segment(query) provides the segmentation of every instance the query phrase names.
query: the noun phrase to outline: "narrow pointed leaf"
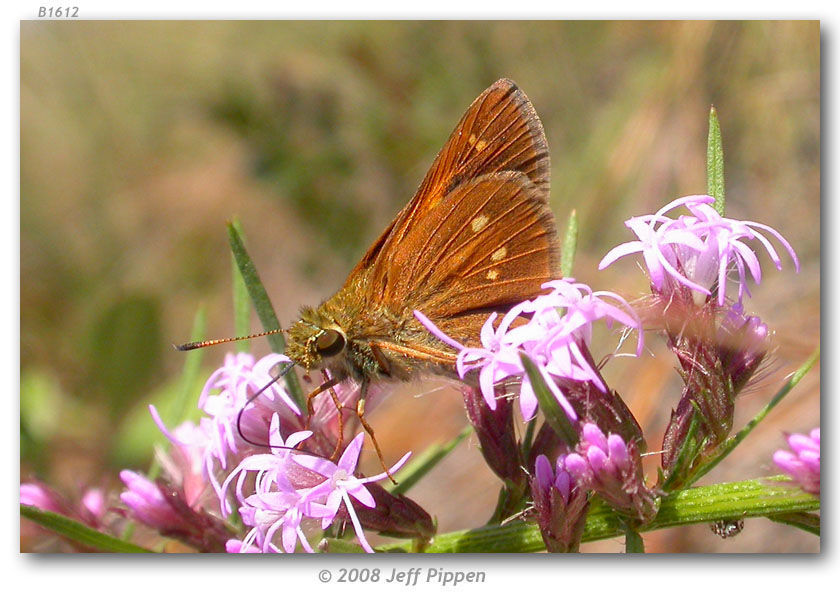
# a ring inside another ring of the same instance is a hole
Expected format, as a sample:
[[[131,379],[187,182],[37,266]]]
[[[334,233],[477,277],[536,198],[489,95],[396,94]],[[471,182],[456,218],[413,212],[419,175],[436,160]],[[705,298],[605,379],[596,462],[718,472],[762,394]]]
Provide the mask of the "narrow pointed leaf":
[[[263,326],[267,330],[280,329],[280,324],[267,293],[255,268],[245,248],[241,237],[234,226],[229,223],[228,228],[229,240],[235,261],[243,279],[254,307]],[[289,370],[285,377],[288,390],[302,411],[306,411],[306,400],[294,370]],[[273,351],[282,354],[285,349],[285,339],[281,333],[268,336],[268,342]]]
[[[561,273],[563,277],[571,277],[576,253],[578,238],[578,220],[576,210],[572,210],[569,219],[562,245],[561,258]]]
[[[558,401],[552,393],[539,370],[526,353],[520,351],[520,357],[543,414],[547,422],[568,446],[574,447],[579,440],[578,433]]]
[[[398,475],[398,483],[392,487],[384,486],[393,494],[404,494],[438,464],[444,458],[450,453],[465,439],[473,432],[472,426],[467,426],[452,440],[445,444],[433,444],[415,458],[409,461],[400,471]]]
[[[242,275],[238,267],[235,257],[232,256],[232,284],[234,319],[234,332],[236,337],[242,337],[250,334],[250,306],[248,290]],[[235,343],[238,352],[248,352],[250,348],[250,340],[240,340]],[[242,239],[244,237],[241,224],[237,218],[230,224],[237,232]]]
[[[116,553],[149,553],[149,550],[91,528],[84,524],[57,513],[41,510],[31,506],[20,505],[20,515],[72,541],[96,551]]]
[[[721,131],[716,111],[713,105],[710,110],[707,152],[707,193],[715,199],[714,208],[723,217],[725,210],[724,165]]]

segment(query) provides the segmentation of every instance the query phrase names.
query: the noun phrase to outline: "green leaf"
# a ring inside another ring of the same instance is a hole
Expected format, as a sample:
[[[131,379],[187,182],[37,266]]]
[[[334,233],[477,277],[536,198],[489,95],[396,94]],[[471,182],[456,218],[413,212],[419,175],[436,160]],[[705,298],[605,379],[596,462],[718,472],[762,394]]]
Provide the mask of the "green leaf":
[[[712,105],[709,116],[709,127],[707,149],[707,194],[715,198],[714,209],[723,217],[725,210],[724,167],[724,160],[720,127],[715,108]]]
[[[228,234],[233,256],[258,316],[264,328],[268,331],[280,329],[280,325],[270,300],[253,263],[248,255],[241,237],[233,224],[228,224]],[[306,400],[294,370],[290,370],[285,376],[286,387],[302,411],[306,412]],[[281,332],[268,336],[268,342],[273,351],[277,353],[283,353],[285,349],[285,340]]]
[[[520,357],[545,419],[563,441],[571,447],[575,446],[579,440],[578,433],[565,412],[553,394],[538,368],[525,352],[520,352]]]
[[[404,494],[472,433],[472,426],[466,426],[454,439],[443,445],[437,444],[431,445],[422,453],[410,461],[398,474],[399,481],[388,490],[393,494]]]
[[[234,329],[236,337],[244,337],[250,334],[250,305],[248,291],[241,273],[238,267],[235,258],[232,261],[232,283],[233,299],[234,321]],[[250,346],[250,340],[240,340],[236,342],[236,347],[238,352],[249,352]],[[241,239],[244,237],[242,230],[241,224],[236,218],[231,225],[239,234]],[[191,339],[199,339],[195,337]]]
[[[783,483],[791,481],[785,477],[772,478],[719,484],[678,491],[662,498],[659,511],[653,521],[637,528],[639,532],[721,520],[772,516],[790,513],[820,510],[820,498]],[[423,550],[432,553],[539,552],[545,549],[538,527],[534,524],[519,521],[499,526],[487,526],[471,530],[439,534]],[[583,536],[583,543],[620,536],[626,533],[626,526],[619,515],[605,504],[594,504],[590,511]],[[381,552],[411,552],[411,542],[400,542],[376,547]]]
[[[561,272],[564,277],[571,277],[577,247],[579,226],[576,210],[572,210],[569,219],[562,245],[561,264]]]
[[[20,515],[70,540],[95,551],[117,553],[148,553],[152,551],[119,539],[91,528],[86,525],[62,515],[20,504]]]
[[[816,514],[805,512],[795,512],[772,515],[767,519],[780,523],[793,526],[818,536],[820,535],[820,516]]]

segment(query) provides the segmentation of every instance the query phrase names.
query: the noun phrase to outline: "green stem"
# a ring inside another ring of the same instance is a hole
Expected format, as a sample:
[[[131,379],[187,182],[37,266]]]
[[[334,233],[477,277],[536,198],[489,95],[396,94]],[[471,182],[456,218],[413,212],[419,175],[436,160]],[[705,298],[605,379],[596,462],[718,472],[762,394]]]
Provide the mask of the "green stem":
[[[645,553],[644,541],[638,531],[628,528],[627,527],[625,534],[625,543],[626,553],[630,554],[633,553]]]
[[[673,493],[663,499],[657,516],[654,520],[637,529],[641,532],[719,520],[774,516],[787,513],[816,511],[820,506],[819,498],[787,484],[789,480],[783,476],[773,478],[720,484],[688,489]],[[519,521],[501,526],[491,526],[470,530],[439,534],[424,548],[425,552],[438,553],[537,552],[545,549],[538,527],[534,524]],[[592,508],[588,518],[582,541],[587,542],[616,537],[626,533],[626,527],[621,518],[605,505]],[[377,550],[385,552],[411,552],[411,541],[381,545]]]

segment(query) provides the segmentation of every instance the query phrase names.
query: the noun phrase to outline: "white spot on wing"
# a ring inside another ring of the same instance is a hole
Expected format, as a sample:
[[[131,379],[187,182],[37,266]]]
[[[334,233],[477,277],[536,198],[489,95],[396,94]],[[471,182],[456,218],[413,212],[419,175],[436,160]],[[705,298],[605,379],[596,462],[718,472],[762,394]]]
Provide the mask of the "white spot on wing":
[[[491,260],[494,262],[501,260],[507,255],[507,251],[505,247],[502,247],[497,250],[491,255]]]
[[[472,220],[471,225],[472,231],[475,233],[479,232],[484,226],[488,223],[489,219],[487,216],[482,214]]]

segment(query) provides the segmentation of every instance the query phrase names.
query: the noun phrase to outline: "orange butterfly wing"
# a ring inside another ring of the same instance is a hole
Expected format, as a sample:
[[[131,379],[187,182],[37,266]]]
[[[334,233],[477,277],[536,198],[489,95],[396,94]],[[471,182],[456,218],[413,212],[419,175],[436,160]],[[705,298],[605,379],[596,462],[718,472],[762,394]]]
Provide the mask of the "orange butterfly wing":
[[[477,342],[479,329],[491,311],[502,312],[515,303],[542,293],[541,283],[559,277],[559,252],[553,216],[548,206],[549,174],[549,151],[541,123],[528,99],[511,80],[501,79],[482,93],[471,105],[436,158],[412,200],[373,245],[344,283],[366,294],[371,305],[385,306],[391,314],[401,314],[405,309],[420,310],[456,339],[469,343]],[[364,278],[366,285],[354,285]]]

